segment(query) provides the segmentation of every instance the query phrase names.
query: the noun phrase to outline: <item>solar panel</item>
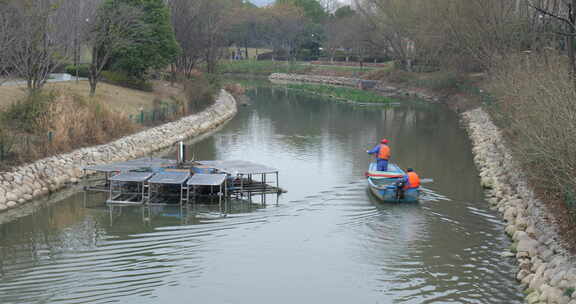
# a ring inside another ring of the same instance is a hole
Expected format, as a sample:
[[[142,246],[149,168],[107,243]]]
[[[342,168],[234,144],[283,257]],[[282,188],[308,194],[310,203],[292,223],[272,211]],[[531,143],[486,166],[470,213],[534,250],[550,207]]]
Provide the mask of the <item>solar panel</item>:
[[[121,162],[117,162],[109,164],[97,165],[84,167],[85,170],[104,172],[114,172],[127,171],[142,168],[162,168],[175,165],[175,160],[156,158],[140,158],[138,159]]]
[[[263,165],[247,161],[237,160],[216,160],[212,161],[196,161],[201,164],[212,167],[224,172],[235,175],[240,174],[246,175],[249,174],[258,174],[277,173],[278,171],[277,169]]]
[[[114,176],[110,178],[111,181],[126,182],[145,182],[155,174],[152,172],[126,172]]]
[[[189,179],[187,183],[188,185],[205,186],[216,186],[220,185],[224,182],[226,178],[226,174],[202,174],[196,173],[198,174],[195,174]]]
[[[154,175],[149,181],[149,183],[164,184],[182,184],[190,177],[190,173],[188,172],[159,172]]]

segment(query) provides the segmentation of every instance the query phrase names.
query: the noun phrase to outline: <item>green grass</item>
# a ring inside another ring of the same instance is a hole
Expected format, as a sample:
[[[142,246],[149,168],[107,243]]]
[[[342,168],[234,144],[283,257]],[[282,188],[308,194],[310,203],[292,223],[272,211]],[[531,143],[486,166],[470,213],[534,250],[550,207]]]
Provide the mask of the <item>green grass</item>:
[[[263,61],[243,60],[238,61],[222,61],[218,67],[218,72],[221,73],[242,74],[265,75],[269,75],[273,73],[304,73],[310,70],[310,66],[299,63],[292,63],[281,61]]]
[[[307,73],[314,74],[314,71],[321,71],[347,72],[362,73],[382,69],[378,67],[370,67],[327,65],[316,65],[298,61],[294,62],[278,61],[265,60],[265,61],[244,60],[234,61],[225,60],[221,62],[218,68],[218,73],[263,75],[269,75],[273,73],[288,73],[303,74]]]
[[[313,69],[318,70],[344,71],[363,72],[381,69],[378,67],[369,67],[363,66],[365,67],[353,66],[343,66],[331,65],[333,66],[327,65],[311,65]]]
[[[328,97],[349,101],[361,103],[387,103],[394,102],[393,99],[381,96],[373,92],[351,88],[322,85],[302,84],[289,84],[288,88],[302,91]]]

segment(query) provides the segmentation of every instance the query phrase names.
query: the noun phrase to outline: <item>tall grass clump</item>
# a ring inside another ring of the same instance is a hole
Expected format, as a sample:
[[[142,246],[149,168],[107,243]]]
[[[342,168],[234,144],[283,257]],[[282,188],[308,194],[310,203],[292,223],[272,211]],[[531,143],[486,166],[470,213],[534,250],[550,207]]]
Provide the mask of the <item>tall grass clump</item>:
[[[186,109],[187,113],[191,114],[199,112],[214,104],[217,95],[221,87],[220,80],[215,76],[207,76],[201,73],[196,73],[191,79],[183,81],[185,95],[187,100]]]
[[[55,151],[65,151],[84,146],[96,144],[101,144],[124,135],[129,134],[135,131],[136,127],[128,118],[127,115],[113,111],[107,105],[95,100],[87,100],[78,96],[67,96],[61,95],[56,102],[51,103],[47,112],[37,118],[37,123],[42,133],[51,132],[52,136],[51,143]]]
[[[499,125],[504,129],[514,151],[533,181],[549,193],[555,193],[558,198],[570,196],[566,189],[576,189],[576,128],[576,93],[573,81],[569,75],[567,58],[546,54],[532,55],[519,55],[500,63],[492,74],[488,88],[498,100],[488,108]]]

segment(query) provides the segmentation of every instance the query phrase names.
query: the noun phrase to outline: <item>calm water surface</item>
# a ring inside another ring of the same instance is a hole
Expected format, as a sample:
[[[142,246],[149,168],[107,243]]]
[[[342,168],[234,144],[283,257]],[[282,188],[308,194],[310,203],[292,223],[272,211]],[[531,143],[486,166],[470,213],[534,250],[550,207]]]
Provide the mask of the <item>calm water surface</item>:
[[[107,207],[101,195],[91,195],[84,206],[82,193],[69,191],[50,204],[31,204],[32,214],[13,220],[1,219],[0,230],[0,303],[291,303],[522,303],[522,294],[514,279],[515,267],[512,260],[499,255],[511,245],[503,232],[503,224],[484,200],[467,139],[454,114],[440,106],[409,102],[397,107],[361,107],[329,102],[277,88],[260,88],[250,91],[251,105],[240,109],[240,113],[221,130],[193,145],[189,152],[198,159],[243,159],[277,167],[280,171],[280,185],[289,191],[278,198],[269,195],[266,205],[234,202],[222,213],[218,206],[198,206],[196,210],[181,210],[177,207]],[[405,167],[414,167],[421,176],[435,180],[426,185],[425,200],[418,204],[403,205],[378,203],[368,192],[363,175],[369,162],[366,153],[382,136],[391,140],[394,161]]]

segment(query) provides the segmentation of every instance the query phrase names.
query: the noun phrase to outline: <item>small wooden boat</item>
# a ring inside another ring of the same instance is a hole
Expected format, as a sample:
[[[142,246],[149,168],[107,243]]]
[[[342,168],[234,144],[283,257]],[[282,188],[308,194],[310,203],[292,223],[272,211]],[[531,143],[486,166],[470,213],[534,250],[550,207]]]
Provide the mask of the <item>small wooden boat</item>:
[[[371,191],[376,197],[385,202],[418,202],[420,189],[410,189],[406,190],[402,189],[403,185],[403,178],[407,173],[397,165],[392,163],[388,164],[388,171],[377,171],[377,164],[374,162],[369,165],[369,169],[366,175],[369,187]]]

